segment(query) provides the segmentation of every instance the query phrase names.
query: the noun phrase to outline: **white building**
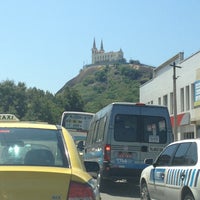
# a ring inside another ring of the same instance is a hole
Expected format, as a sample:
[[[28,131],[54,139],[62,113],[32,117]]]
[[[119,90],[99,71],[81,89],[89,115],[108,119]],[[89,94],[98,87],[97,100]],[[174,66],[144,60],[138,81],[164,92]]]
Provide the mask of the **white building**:
[[[163,105],[167,106],[169,111],[173,128],[174,128],[174,116],[176,116],[177,126],[177,135],[174,136],[176,141],[177,140],[188,138],[195,138],[200,137],[200,51],[185,59],[182,51],[158,67],[154,69],[154,74],[152,79],[144,84],[140,88],[140,101],[149,104],[156,104]],[[174,71],[173,65],[177,66]],[[176,104],[177,104],[176,109],[174,109]],[[176,98],[174,100],[174,94]],[[175,104],[173,103],[178,102]]]

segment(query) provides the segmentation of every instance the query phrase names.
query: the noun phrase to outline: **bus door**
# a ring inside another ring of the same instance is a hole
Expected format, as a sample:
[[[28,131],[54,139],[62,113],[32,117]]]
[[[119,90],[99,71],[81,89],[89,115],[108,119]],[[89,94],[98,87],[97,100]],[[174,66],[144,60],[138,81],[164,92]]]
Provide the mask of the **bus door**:
[[[166,118],[162,116],[155,116],[145,115],[141,115],[142,119],[142,124],[143,128],[141,140],[141,160],[143,160],[147,158],[151,158],[155,159],[157,156],[163,149],[166,146],[167,142],[167,138],[168,130],[167,125]]]
[[[140,150],[141,152],[140,135],[140,126],[139,122],[140,118],[139,115],[127,114],[117,114],[116,116],[115,114],[114,125],[114,140],[112,143],[112,156],[114,164],[115,167],[124,168],[128,168],[143,169],[145,165],[143,161],[141,161],[141,155]]]

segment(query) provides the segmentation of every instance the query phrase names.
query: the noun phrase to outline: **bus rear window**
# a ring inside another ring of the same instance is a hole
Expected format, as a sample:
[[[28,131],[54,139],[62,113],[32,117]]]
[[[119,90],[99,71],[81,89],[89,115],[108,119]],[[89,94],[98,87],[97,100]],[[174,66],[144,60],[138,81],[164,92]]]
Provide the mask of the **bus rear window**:
[[[119,114],[115,116],[114,129],[114,138],[116,141],[131,142],[136,142],[155,143],[159,143],[163,144],[166,143],[167,139],[167,133],[166,122],[164,118],[159,116],[152,116],[132,115]]]
[[[114,137],[116,141],[133,142],[139,141],[137,135],[138,135],[137,130],[138,132],[138,122],[137,124],[138,117],[134,115],[129,115],[119,114],[115,116],[114,131]]]
[[[167,142],[167,131],[166,122],[164,118],[159,116],[143,116],[143,125],[144,129],[143,136],[143,141],[149,143],[159,143],[163,144]]]

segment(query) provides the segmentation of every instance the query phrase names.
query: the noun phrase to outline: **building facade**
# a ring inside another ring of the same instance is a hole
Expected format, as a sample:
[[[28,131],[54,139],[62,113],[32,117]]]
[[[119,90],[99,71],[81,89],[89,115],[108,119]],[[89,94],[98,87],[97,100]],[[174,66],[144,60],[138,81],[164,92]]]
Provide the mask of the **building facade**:
[[[100,64],[116,62],[116,61],[119,62],[124,60],[123,56],[123,52],[120,48],[120,50],[116,52],[110,51],[112,52],[105,52],[103,46],[103,42],[101,39],[101,45],[99,51],[96,47],[96,43],[94,38],[92,52],[92,64]]]
[[[154,71],[153,78],[149,81],[144,84],[140,86],[140,101],[149,104],[155,104],[167,106],[170,114],[171,120],[172,125],[174,129],[174,136],[175,140],[179,140],[189,138],[200,138],[200,52],[198,52],[185,59],[182,51],[176,55],[158,67]],[[175,126],[177,130],[175,132]]]

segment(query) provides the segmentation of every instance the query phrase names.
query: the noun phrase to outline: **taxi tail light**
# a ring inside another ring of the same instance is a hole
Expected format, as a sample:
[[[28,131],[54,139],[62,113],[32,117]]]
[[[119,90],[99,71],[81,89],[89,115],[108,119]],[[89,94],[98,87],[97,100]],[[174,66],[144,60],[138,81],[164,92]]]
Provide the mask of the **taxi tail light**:
[[[95,199],[92,188],[90,185],[81,183],[73,182],[71,182],[70,185],[69,192],[67,200],[75,200],[79,199],[84,200],[93,200]]]
[[[104,147],[104,161],[110,161],[111,157],[111,145],[110,144],[106,144]]]

